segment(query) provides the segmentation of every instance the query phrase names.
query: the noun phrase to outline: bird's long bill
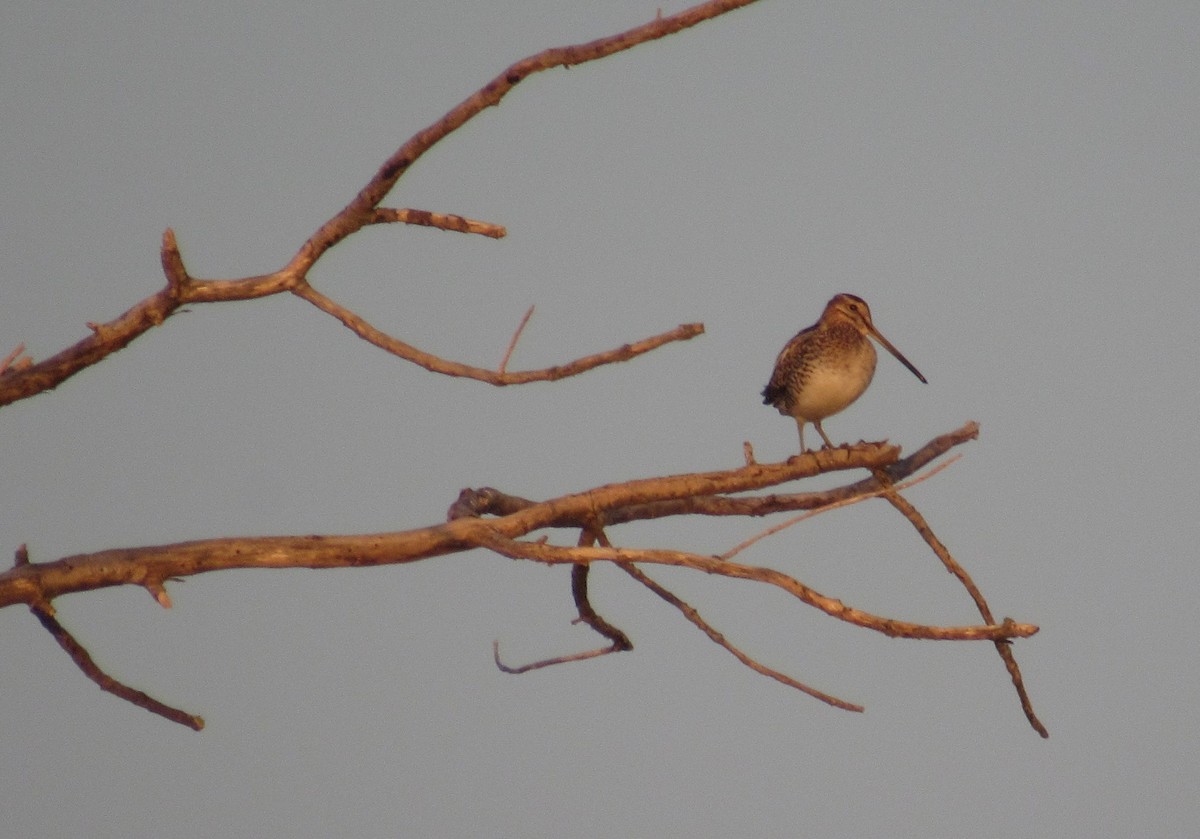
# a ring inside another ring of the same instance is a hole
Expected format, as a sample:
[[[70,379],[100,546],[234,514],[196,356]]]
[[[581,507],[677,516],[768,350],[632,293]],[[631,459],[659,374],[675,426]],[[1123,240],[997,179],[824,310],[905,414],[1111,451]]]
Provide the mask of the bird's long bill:
[[[872,336],[898,360],[918,378],[923,383],[928,383],[926,379],[915,367],[912,363],[908,361],[898,349],[893,345],[876,329],[872,325],[871,330]]]

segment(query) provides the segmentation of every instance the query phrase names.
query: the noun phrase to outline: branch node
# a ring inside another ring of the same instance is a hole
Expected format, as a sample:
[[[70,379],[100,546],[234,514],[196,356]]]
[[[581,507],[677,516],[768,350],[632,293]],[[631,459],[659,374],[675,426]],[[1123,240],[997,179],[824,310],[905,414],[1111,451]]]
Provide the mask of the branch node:
[[[31,358],[27,356],[22,356],[27,346],[22,342],[0,362],[0,375],[13,371],[19,371],[27,369],[32,366],[33,362]]]
[[[168,288],[172,296],[178,299],[183,297],[186,288],[190,281],[179,250],[173,229],[167,227],[163,233],[160,257],[163,270],[168,282]]]
[[[162,581],[147,581],[144,586],[158,604],[166,609],[172,608],[173,604],[171,599]]]
[[[756,461],[752,445],[749,441],[743,441],[743,453],[745,465],[750,466],[756,465],[757,461]]]

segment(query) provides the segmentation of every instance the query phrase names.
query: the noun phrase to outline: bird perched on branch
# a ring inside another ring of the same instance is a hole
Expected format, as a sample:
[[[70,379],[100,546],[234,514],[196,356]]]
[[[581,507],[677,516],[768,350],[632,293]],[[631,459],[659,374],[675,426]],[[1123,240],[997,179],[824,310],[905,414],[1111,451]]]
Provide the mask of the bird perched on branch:
[[[808,451],[804,445],[803,426],[811,421],[829,449],[834,447],[821,425],[822,420],[843,410],[861,396],[871,382],[876,365],[877,354],[869,338],[874,338],[925,384],[928,380],[874,327],[868,306],[864,300],[852,294],[838,294],[829,301],[817,323],[801,331],[784,346],[777,359],[773,373],[762,393],[764,404],[775,406],[782,415],[794,417],[798,425],[802,453]]]

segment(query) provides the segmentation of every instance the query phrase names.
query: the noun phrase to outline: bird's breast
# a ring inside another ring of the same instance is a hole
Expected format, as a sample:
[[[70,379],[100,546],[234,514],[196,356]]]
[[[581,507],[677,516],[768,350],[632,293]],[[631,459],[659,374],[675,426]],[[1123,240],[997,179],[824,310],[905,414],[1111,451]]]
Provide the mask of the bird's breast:
[[[833,357],[823,356],[806,365],[792,394],[791,415],[808,421],[819,420],[840,412],[861,396],[871,382],[876,364],[876,354],[869,342],[864,340],[851,353],[845,350]]]

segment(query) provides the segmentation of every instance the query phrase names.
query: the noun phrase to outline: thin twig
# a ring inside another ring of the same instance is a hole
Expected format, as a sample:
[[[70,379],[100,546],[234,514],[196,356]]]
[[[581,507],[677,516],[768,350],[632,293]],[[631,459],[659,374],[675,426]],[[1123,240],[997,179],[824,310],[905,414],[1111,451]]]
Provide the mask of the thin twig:
[[[825,512],[855,504],[893,491],[891,486],[881,486],[880,488],[834,501],[768,528],[740,543],[725,553],[720,555],[720,559],[727,560],[766,537],[773,535],[800,522]],[[927,480],[957,461],[963,455],[955,455],[924,474],[913,478],[895,487],[895,490],[903,490]]]
[[[498,367],[497,373],[503,374],[506,372],[508,363],[526,326],[535,310],[535,306],[531,305],[522,318],[515,331],[509,343],[505,353]]]
[[[494,660],[498,668],[507,673],[519,674],[550,666],[593,658],[613,653],[633,650],[633,644],[624,632],[606,621],[591,606],[588,594],[588,579],[589,565],[575,565],[572,569],[572,594],[579,616],[573,623],[584,623],[612,642],[610,646],[543,659],[518,667],[507,666],[501,662],[499,654],[499,641],[493,641]],[[591,546],[596,540],[598,532],[591,528],[584,528],[579,539],[579,546]],[[603,534],[599,533],[601,540],[607,542]]]
[[[476,545],[515,559],[525,559],[548,564],[575,564],[602,561],[677,566],[735,579],[743,579],[774,586],[837,619],[893,637],[935,640],[980,641],[1029,637],[1039,631],[1037,626],[1017,623],[1008,619],[997,625],[985,625],[946,627],[924,625],[881,617],[846,605],[839,600],[825,596],[788,575],[768,567],[750,566],[686,552],[658,549],[602,548],[567,547],[510,539],[502,536],[495,530],[481,530],[474,533]]]
[[[747,667],[833,706],[862,713],[863,707],[843,700],[810,687],[787,675],[761,664],[733,645],[699,615],[698,611],[630,563],[616,563],[620,568],[665,601],[679,609],[686,619],[702,630],[709,638],[732,654]],[[584,622],[613,641],[612,646],[540,660],[517,668],[506,666],[500,661],[498,642],[493,643],[494,658],[498,667],[505,672],[520,673],[553,665],[582,660],[620,651],[632,650],[633,645],[626,634],[610,624],[595,612],[588,597],[587,584],[590,565],[578,564],[572,567],[572,592],[579,614],[578,622]],[[588,546],[597,542],[604,547],[611,549],[612,545],[602,528],[585,528],[580,537],[579,546]]]
[[[787,511],[815,509],[839,500],[872,491],[878,487],[878,481],[871,475],[858,482],[826,491],[782,494],[778,493],[735,497],[722,494],[697,494],[683,498],[629,505],[605,513],[604,524],[609,525],[689,514],[713,516],[762,516]],[[909,456],[884,466],[888,474],[897,481],[915,473],[924,466],[950,449],[978,438],[979,425],[972,421],[953,431],[936,437]],[[860,443],[848,449],[828,450],[809,454],[819,456],[834,452],[863,450],[865,446],[882,445]]]
[[[171,721],[199,731],[205,727],[203,718],[165,704],[141,691],[123,684],[107,674],[97,665],[87,651],[54,616],[52,607],[43,602],[29,606],[33,613],[67,653],[83,673],[103,690]]]
[[[729,642],[723,635],[704,620],[696,609],[650,578],[639,569],[628,563],[616,563],[620,568],[664,600],[679,609],[686,619],[702,630],[710,639],[727,650],[743,664],[756,672],[776,680],[830,705],[849,711],[860,712],[864,711],[864,707],[838,698],[811,687],[785,674],[763,665]]]
[[[885,493],[886,499],[910,522],[941,561],[948,571],[960,581],[972,598],[985,621],[994,624],[994,619],[984,597],[970,576],[954,558],[944,544],[936,537],[928,523],[916,508],[902,496],[895,492]],[[995,646],[1004,663],[1017,692],[1021,706],[1031,726],[1043,738],[1049,738],[1048,730],[1036,715],[1009,642],[1002,639],[995,639]],[[887,479],[885,474],[877,472],[877,479],[886,483]]]
[[[500,658],[499,641],[494,639],[493,644],[494,661],[498,669],[509,674],[521,674],[546,667],[594,658],[619,651],[613,646],[609,646],[538,660],[525,665],[517,666],[505,665]]]
[[[385,208],[381,207],[374,210],[368,223],[403,223],[413,225],[431,227],[448,231],[482,235],[491,238],[498,239],[507,236],[507,231],[504,226],[451,214],[445,214],[407,208]]]
[[[577,622],[585,623],[598,633],[612,641],[613,652],[633,650],[633,644],[626,633],[610,623],[596,612],[590,602],[588,591],[588,585],[590,566],[585,564],[579,564],[572,567],[572,594],[578,613]],[[590,546],[595,542],[597,534],[607,546],[607,540],[601,531],[589,529],[582,531],[578,546],[585,547]]]
[[[29,357],[22,358],[26,345],[22,342],[0,362],[0,375],[3,375],[11,370],[19,370],[26,369],[32,365],[32,361]]]

